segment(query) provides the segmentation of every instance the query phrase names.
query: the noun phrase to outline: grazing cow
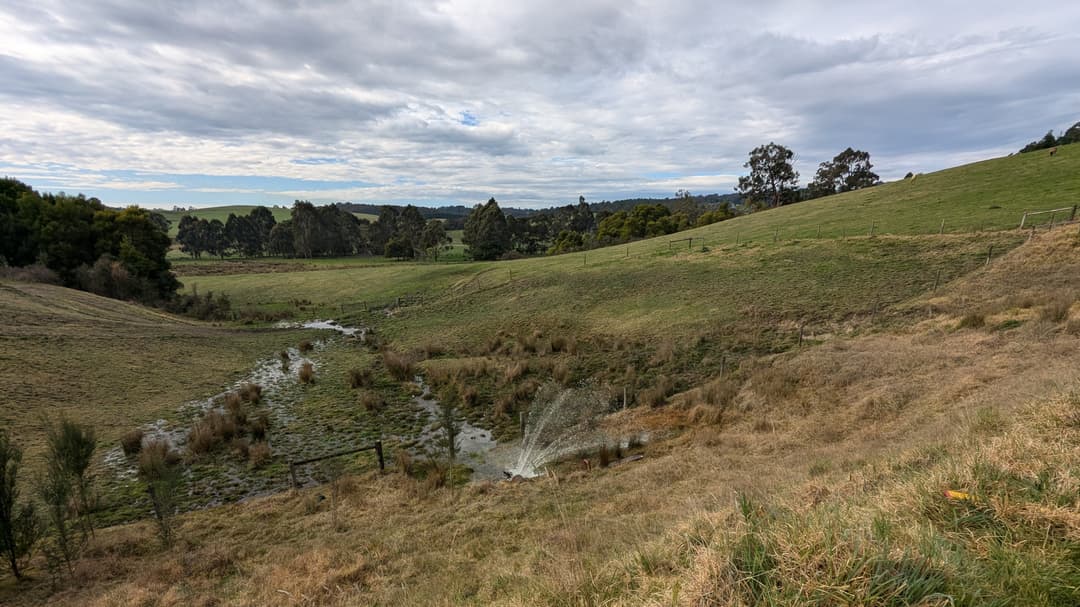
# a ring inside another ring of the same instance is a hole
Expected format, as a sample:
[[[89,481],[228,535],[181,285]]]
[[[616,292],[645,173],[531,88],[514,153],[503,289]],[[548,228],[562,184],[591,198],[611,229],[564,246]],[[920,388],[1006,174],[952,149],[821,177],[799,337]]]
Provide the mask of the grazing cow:
[[[1055,155],[1056,155],[1058,148],[1056,147],[1052,147],[1054,148],[1050,148],[1049,152],[1049,156],[1052,157]]]

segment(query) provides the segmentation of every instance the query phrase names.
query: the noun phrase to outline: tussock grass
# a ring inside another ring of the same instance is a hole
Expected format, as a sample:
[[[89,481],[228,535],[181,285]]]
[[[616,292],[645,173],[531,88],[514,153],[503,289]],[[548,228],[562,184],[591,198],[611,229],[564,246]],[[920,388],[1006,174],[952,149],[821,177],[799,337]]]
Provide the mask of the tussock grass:
[[[313,364],[310,362],[303,362],[298,372],[298,379],[303,384],[312,384],[315,380],[315,373]]]
[[[121,441],[121,446],[124,453],[129,456],[137,454],[141,449],[144,436],[144,432],[140,427],[129,431],[122,436]]]
[[[415,372],[414,366],[415,362],[411,356],[406,353],[400,353],[388,349],[383,351],[382,356],[384,365],[388,373],[395,379],[399,381],[411,380]]]
[[[264,441],[253,443],[248,449],[248,457],[251,467],[256,468],[264,466],[271,459],[271,452],[269,444]]]
[[[347,380],[350,387],[354,389],[363,388],[371,388],[374,382],[374,378],[371,370],[366,368],[362,369],[358,368],[353,368],[348,371]]]

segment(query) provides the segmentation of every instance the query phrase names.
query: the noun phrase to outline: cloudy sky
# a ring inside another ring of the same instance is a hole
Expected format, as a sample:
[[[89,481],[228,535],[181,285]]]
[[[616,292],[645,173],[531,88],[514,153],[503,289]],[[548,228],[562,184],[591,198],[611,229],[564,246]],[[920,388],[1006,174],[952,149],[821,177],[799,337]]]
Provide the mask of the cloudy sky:
[[[890,179],[1008,153],[1048,131],[1080,121],[1080,2],[917,1],[831,2],[760,0],[755,2],[592,0],[522,2],[468,0],[361,2],[282,1],[0,0],[0,174],[20,178],[40,190],[88,193],[110,204],[134,203],[157,207],[243,203],[289,204],[292,200],[474,204],[495,195],[503,204],[530,207],[646,195],[669,196],[682,187],[696,193],[731,192],[751,148],[773,140],[793,148],[805,183],[819,164],[849,146],[869,151],[881,177]]]

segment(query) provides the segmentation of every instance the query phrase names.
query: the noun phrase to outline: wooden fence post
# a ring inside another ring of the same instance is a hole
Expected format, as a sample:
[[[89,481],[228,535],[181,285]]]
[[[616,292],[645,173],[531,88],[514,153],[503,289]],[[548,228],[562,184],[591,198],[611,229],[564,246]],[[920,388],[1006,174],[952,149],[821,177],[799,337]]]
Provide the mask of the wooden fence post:
[[[945,222],[944,218],[941,222],[939,229],[939,235],[942,235],[943,233]]]
[[[871,239],[874,235],[875,228],[876,226],[876,222],[872,222],[872,224],[869,232],[869,236]]]
[[[381,440],[375,442],[375,449],[377,457],[379,469],[381,471],[385,470],[385,464],[384,459],[383,448]]]
[[[298,480],[296,474],[296,467],[291,461],[289,464],[289,470],[292,484],[293,488],[298,488],[299,486]]]
[[[941,270],[942,269],[938,268],[935,278],[932,292],[935,293],[938,287],[941,275]]]
[[[987,265],[988,266],[991,260],[993,245],[989,245],[986,261],[985,265]]]

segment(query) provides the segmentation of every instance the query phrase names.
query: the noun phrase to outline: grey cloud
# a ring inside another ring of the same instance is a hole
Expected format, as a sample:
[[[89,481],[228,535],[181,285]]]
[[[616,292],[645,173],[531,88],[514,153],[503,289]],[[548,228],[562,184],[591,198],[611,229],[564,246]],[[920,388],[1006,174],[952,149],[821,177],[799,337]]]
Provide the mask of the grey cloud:
[[[1068,5],[1048,16],[996,0],[983,12],[946,0],[929,9],[897,0],[834,9],[830,3],[772,0],[754,3],[585,1],[557,5],[466,0],[443,2],[129,2],[110,0],[75,3],[44,1],[0,8],[0,18],[18,24],[0,53],[0,162],[83,162],[91,158],[96,168],[167,170],[401,184],[400,195],[423,200],[513,193],[523,201],[568,200],[580,192],[627,193],[669,186],[646,177],[659,172],[697,176],[695,183],[727,183],[720,176],[740,173],[748,149],[774,139],[795,149],[805,179],[819,163],[849,145],[869,150],[883,175],[890,175],[920,159],[927,168],[1020,146],[1046,130],[1075,122],[1080,64],[1066,60],[1067,49],[1079,45],[1080,8]],[[341,157],[341,163],[294,163],[302,157]],[[394,186],[357,192],[357,196],[393,196]],[[70,142],[65,150],[42,145],[43,136]],[[478,118],[476,127],[459,124],[464,111]]]

